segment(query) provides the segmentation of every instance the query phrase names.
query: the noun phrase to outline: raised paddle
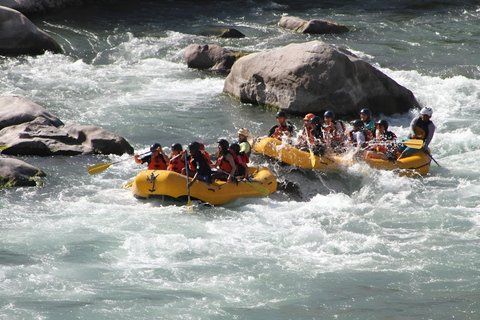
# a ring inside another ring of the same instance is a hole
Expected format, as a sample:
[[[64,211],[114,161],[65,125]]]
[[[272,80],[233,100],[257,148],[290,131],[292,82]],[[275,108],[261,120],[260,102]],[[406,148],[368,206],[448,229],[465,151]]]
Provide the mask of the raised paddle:
[[[121,160],[113,163],[102,163],[98,164],[88,167],[88,172],[90,175],[94,175],[104,171],[110,167],[111,166],[118,163],[129,160],[134,158],[135,156],[134,157],[130,157],[126,159]],[[151,152],[152,151],[150,151],[146,152],[139,155],[144,155]]]
[[[193,208],[190,196],[189,176],[187,157],[185,153],[185,167],[186,171],[187,185],[187,196],[188,194],[187,203],[187,207],[190,212],[193,212]]]

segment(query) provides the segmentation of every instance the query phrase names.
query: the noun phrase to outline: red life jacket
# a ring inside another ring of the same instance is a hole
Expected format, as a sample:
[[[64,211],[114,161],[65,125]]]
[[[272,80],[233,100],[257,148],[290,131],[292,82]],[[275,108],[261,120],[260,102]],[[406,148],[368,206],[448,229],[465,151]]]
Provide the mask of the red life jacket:
[[[279,139],[281,140],[283,135],[285,135],[289,136],[291,133],[288,125],[282,126],[284,125],[280,125],[275,129],[275,133],[271,136],[274,138]]]
[[[343,142],[344,140],[344,133],[346,132],[346,128],[344,123],[342,121],[338,120],[339,121],[332,121],[336,129],[332,129],[330,126],[326,126],[323,128],[325,133],[325,139],[337,142]],[[339,132],[336,128],[336,123],[340,123],[341,126],[343,130],[343,132]]]
[[[164,158],[163,159],[163,155],[160,154],[158,157],[153,157],[153,155],[150,162],[148,165],[148,170],[167,170],[167,164]]]
[[[183,168],[185,168],[185,163],[182,159],[182,156],[177,156],[177,157],[170,160],[169,166],[169,170],[172,171],[179,173],[181,173]]]

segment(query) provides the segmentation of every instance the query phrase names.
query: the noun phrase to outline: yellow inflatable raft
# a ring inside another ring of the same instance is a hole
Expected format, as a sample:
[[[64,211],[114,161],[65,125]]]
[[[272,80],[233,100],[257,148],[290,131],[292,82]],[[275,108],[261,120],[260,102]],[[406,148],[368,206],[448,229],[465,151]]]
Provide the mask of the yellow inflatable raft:
[[[427,153],[421,150],[411,156],[394,161],[379,159],[356,157],[350,154],[330,155],[319,156],[296,148],[277,139],[268,137],[262,137],[250,142],[255,152],[263,154],[291,165],[307,169],[314,169],[330,171],[338,171],[359,162],[363,162],[374,168],[384,170],[392,170],[397,172],[401,175],[411,176],[416,175],[423,175],[428,174],[431,160]]]
[[[191,200],[200,200],[215,205],[224,204],[237,198],[246,197],[255,197],[266,196],[274,192],[277,187],[277,181],[271,172],[266,168],[249,168],[251,176],[250,181],[240,181],[228,182],[220,181],[209,184],[198,180],[190,187]],[[187,180],[186,176],[171,171],[161,170],[146,170],[137,174],[132,187],[132,193],[136,198],[165,197],[179,200],[187,202]]]

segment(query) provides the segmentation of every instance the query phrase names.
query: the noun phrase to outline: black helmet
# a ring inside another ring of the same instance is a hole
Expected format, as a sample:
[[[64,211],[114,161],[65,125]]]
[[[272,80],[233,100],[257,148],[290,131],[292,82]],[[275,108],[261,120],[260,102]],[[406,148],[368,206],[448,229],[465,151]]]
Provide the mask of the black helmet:
[[[370,118],[372,115],[371,111],[367,108],[363,108],[360,112],[360,114],[364,113],[365,114]]]
[[[173,145],[172,143],[171,150],[176,151],[177,151],[181,152],[182,150],[182,145],[179,143],[174,143]]]
[[[230,145],[230,149],[234,151],[236,155],[237,154],[240,152],[240,147],[238,143],[233,143]]]
[[[281,117],[287,118],[287,114],[286,112],[282,110],[282,111],[277,112],[276,117],[276,118]]]
[[[155,143],[150,147],[150,151],[152,152],[160,148],[161,148],[161,145],[159,143]]]
[[[360,128],[364,126],[364,123],[359,119],[358,119],[354,121],[353,120],[352,124],[354,127],[358,127]]]
[[[335,115],[333,111],[327,110],[324,114],[324,118],[333,118],[334,120],[335,116]]]
[[[200,151],[200,146],[199,142],[195,141],[193,142],[191,142],[188,146],[189,149],[191,150],[198,151],[196,152]]]
[[[320,125],[322,123],[322,119],[318,116],[314,116],[310,121],[311,124]]]
[[[222,138],[223,139],[220,139],[216,142],[221,146],[223,150],[227,150],[229,149],[229,145],[228,141]]]
[[[376,122],[378,123],[377,124],[378,126],[383,125],[385,129],[386,130],[387,130],[389,125],[387,121],[385,120],[380,120]]]

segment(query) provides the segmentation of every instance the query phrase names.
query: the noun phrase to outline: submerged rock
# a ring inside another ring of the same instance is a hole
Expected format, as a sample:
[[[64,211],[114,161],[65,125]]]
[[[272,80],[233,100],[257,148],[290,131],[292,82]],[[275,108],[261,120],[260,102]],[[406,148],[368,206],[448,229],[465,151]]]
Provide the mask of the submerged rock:
[[[238,58],[245,55],[217,45],[212,45],[204,44],[206,45],[192,44],[187,47],[184,52],[184,57],[189,68],[206,69],[218,72],[229,72],[232,66]]]
[[[61,53],[62,50],[59,44],[49,35],[35,26],[32,22],[21,13],[15,10],[5,7],[0,7],[0,55],[20,55],[24,54],[29,55],[37,55],[42,54],[46,51],[51,51],[55,53]]]
[[[337,34],[344,33],[349,31],[348,27],[337,23],[325,20],[321,20],[315,19],[308,21],[295,17],[283,16],[278,23],[279,26],[288,29],[303,33],[320,34]]]
[[[213,29],[210,29],[202,32],[201,34],[204,36],[214,36],[222,38],[244,38],[245,36],[244,34],[236,29],[232,28],[217,28]]]
[[[233,66],[225,81],[223,92],[238,98],[243,102],[276,107],[293,114],[318,113],[329,109],[339,115],[357,117],[359,112],[363,108],[369,108],[374,113],[382,113],[386,115],[405,112],[414,107],[420,107],[412,92],[400,85],[377,69],[349,52],[319,41],[313,41],[308,43],[294,44],[268,52],[254,53],[239,59]]]
[[[0,96],[0,148],[2,154],[17,155],[35,155],[40,156],[63,155],[75,155],[88,153],[95,154],[113,154],[120,155],[125,153],[133,154],[133,148],[123,137],[96,126],[83,126],[71,124],[65,125],[56,117],[40,106],[25,98],[16,96]]]
[[[6,158],[0,158],[0,188],[16,187],[29,186],[37,186],[40,182],[40,178],[46,175],[42,170],[21,160]]]

